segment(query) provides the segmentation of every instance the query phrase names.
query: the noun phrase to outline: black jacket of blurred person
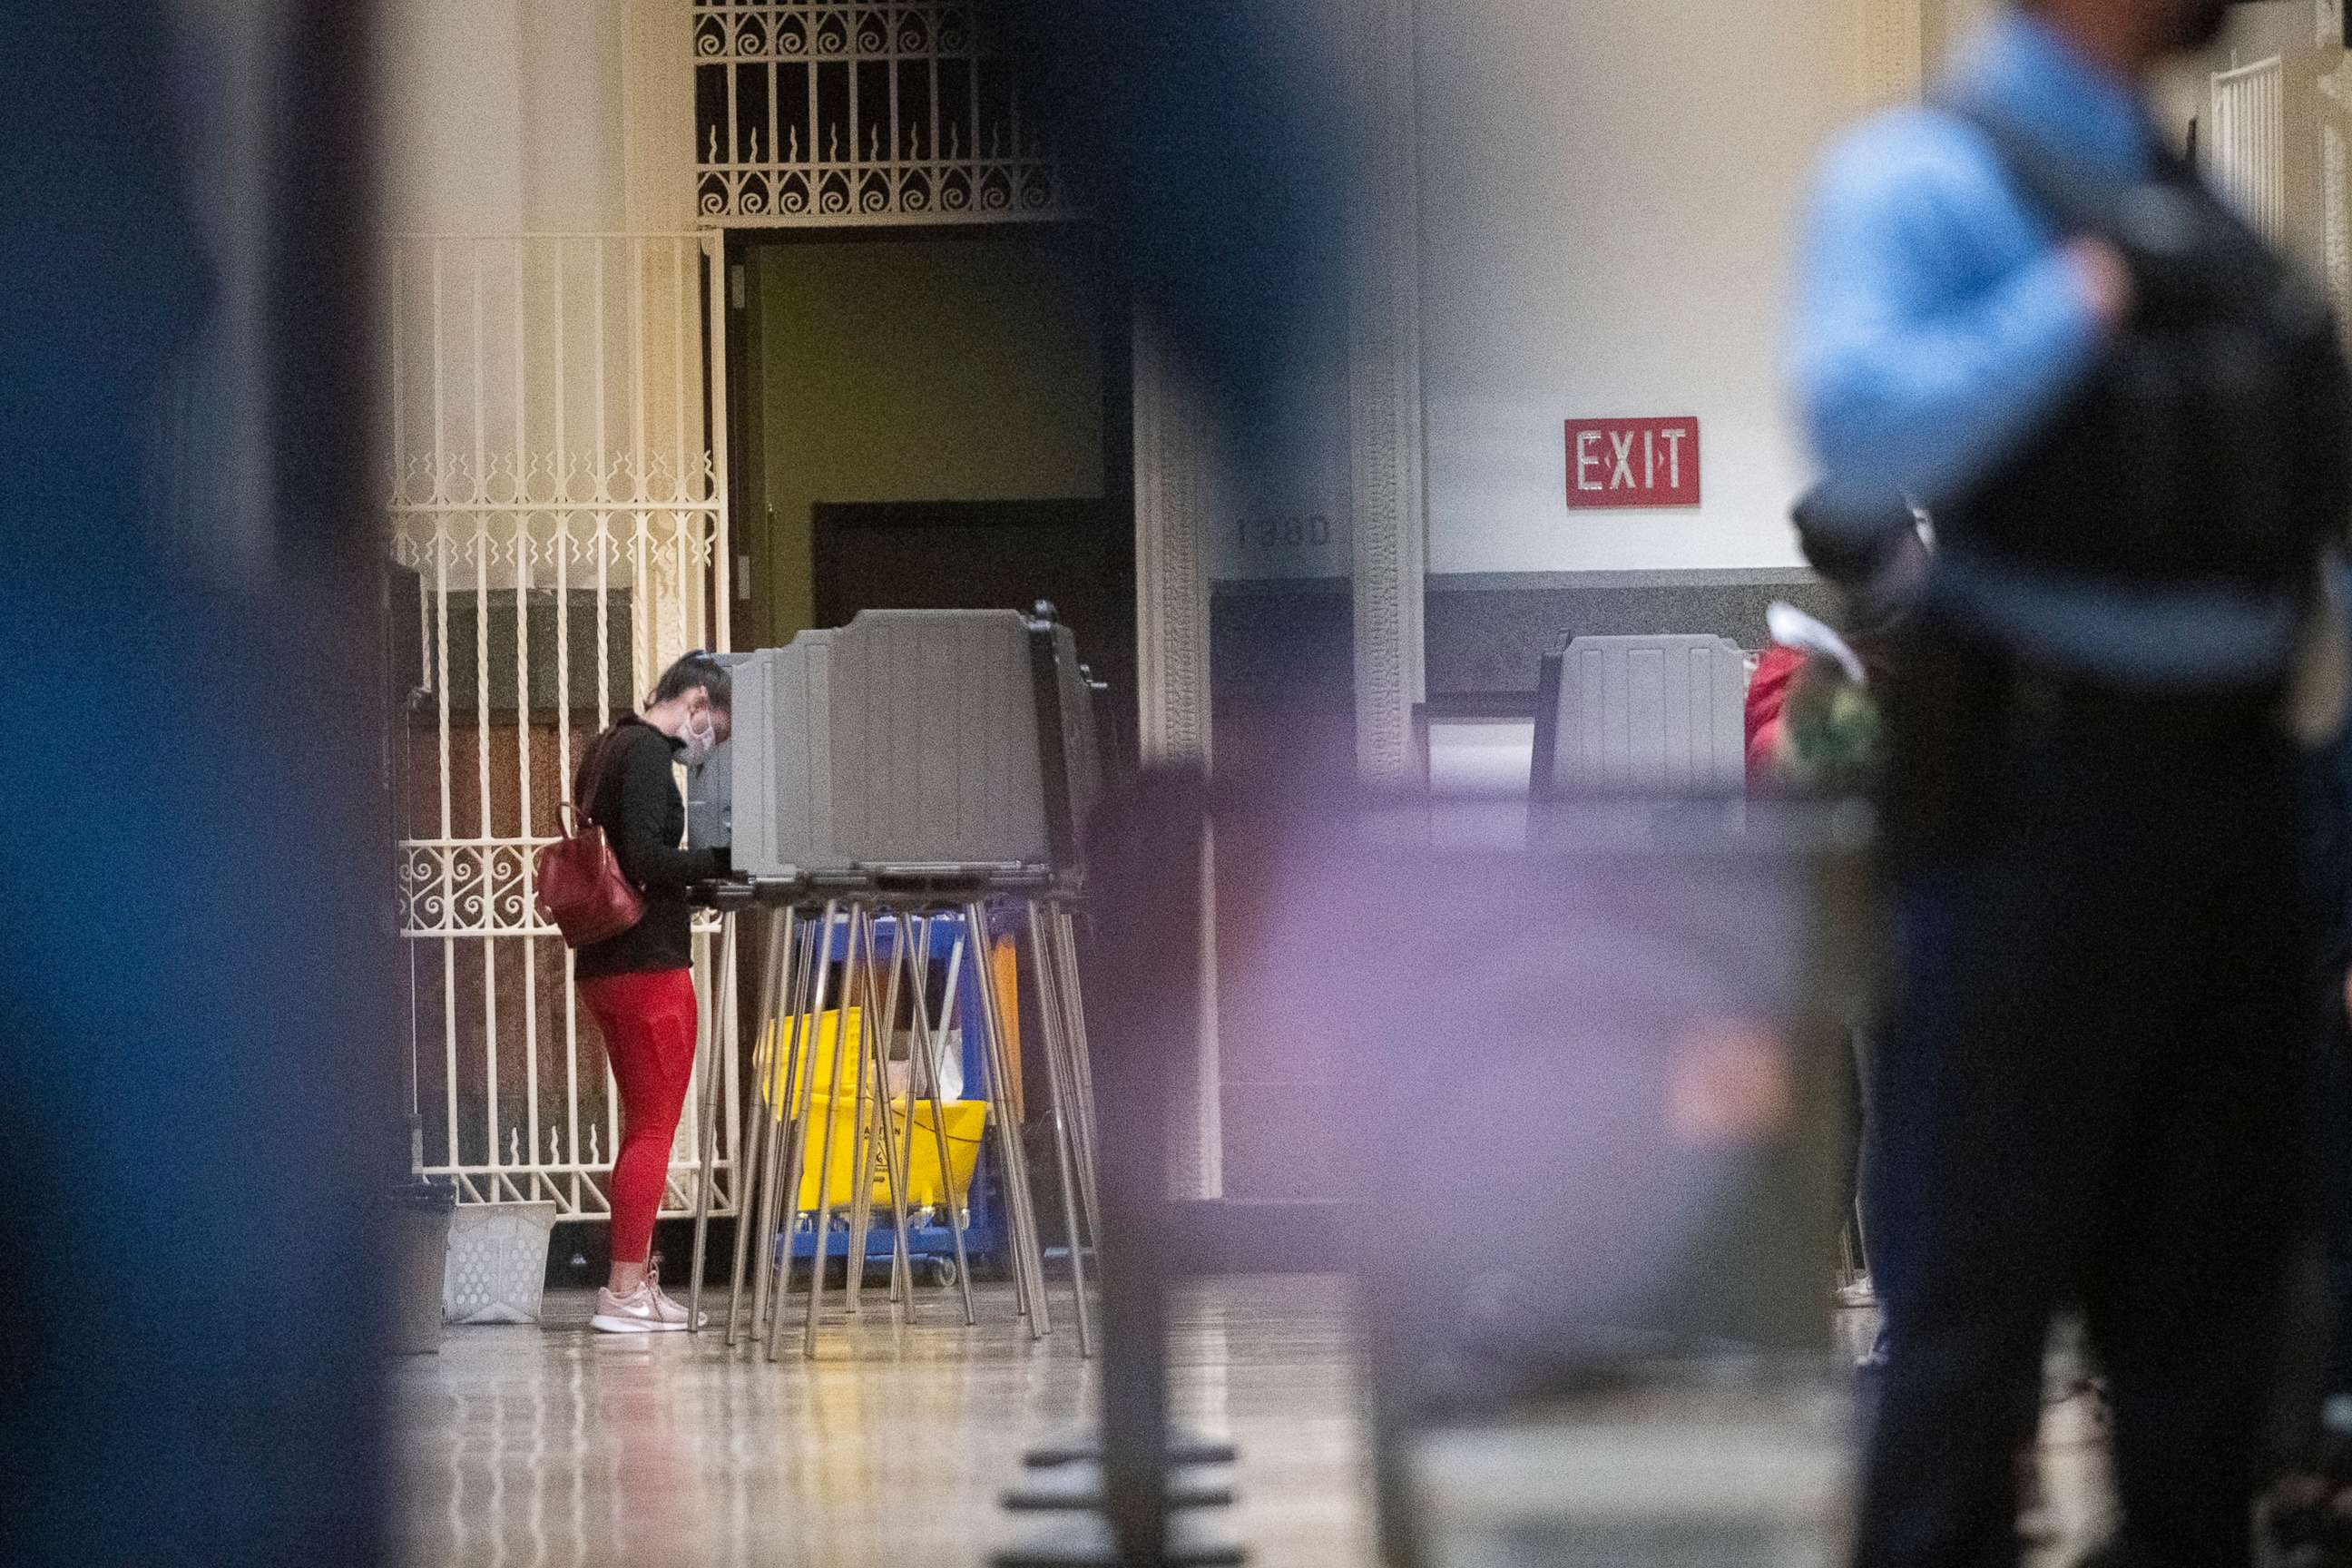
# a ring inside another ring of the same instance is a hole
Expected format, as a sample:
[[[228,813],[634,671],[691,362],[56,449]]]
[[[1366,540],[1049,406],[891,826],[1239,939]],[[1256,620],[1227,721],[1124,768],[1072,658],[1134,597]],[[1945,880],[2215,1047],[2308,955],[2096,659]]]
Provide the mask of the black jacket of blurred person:
[[[1883,1062],[1886,1221],[1903,1237],[1903,1267],[1881,1286],[1894,1334],[1866,1463],[1855,1560],[1868,1568],[1965,1568],[2016,1563],[2017,1471],[2053,1312],[2079,1300],[2112,1384],[2121,1535],[2128,1562],[2211,1568],[2250,1563],[2262,1421],[2308,1145],[2311,935],[2297,889],[2298,736],[2314,708],[2298,663],[2352,490],[2352,384],[2325,306],[2253,226],[2158,137],[2146,99],[2159,62],[2210,43],[2225,15],[2221,0],[2032,0],[1992,21],[1924,108],[1892,112],[1831,155],[1814,222],[1797,353],[1833,494],[1813,559],[1868,595],[1919,581],[1890,713],[1887,837],[1902,970]],[[1907,487],[1934,512],[1937,547],[1924,572],[1866,497]],[[2021,321],[2065,330],[2002,336]]]
[[[0,6],[0,416],[8,448],[0,507],[0,649],[16,734],[0,751],[0,1213],[10,1220],[13,1292],[0,1353],[0,1563],[371,1564],[390,1560],[383,1435],[388,1294],[375,1226],[408,1152],[392,1116],[402,1051],[376,621],[382,507],[364,442],[370,172],[368,5],[322,0],[195,6],[142,0],[41,0]]]

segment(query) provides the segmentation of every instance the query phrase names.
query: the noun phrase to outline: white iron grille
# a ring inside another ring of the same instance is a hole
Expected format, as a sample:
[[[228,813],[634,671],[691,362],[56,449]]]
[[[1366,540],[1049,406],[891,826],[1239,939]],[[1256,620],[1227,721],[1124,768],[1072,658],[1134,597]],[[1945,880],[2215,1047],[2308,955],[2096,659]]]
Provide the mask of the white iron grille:
[[[577,1004],[571,955],[534,907],[532,854],[558,833],[575,762],[597,731],[631,708],[664,666],[690,647],[728,647],[724,405],[716,234],[401,236],[390,242],[392,521],[394,561],[413,574],[424,679],[409,700],[406,833],[398,847],[399,914],[410,957],[413,1043],[426,1175],[452,1179],[463,1202],[553,1200],[564,1217],[605,1217],[620,1111],[595,1026]],[[725,1098],[716,1205],[731,1208],[736,1134],[733,1020],[715,1020],[714,929],[706,922],[695,942],[707,1040],[698,1063],[720,1062]],[[663,1212],[691,1210],[700,1121],[683,1117]]]
[[[2284,238],[2286,222],[2285,180],[2284,80],[2283,59],[2276,58],[2211,77],[2213,129],[2208,171],[2215,185],[2255,227],[2275,242]]]
[[[1077,212],[1069,177],[1024,116],[999,19],[982,0],[698,0],[694,12],[699,210],[706,218],[729,224],[823,226],[1066,219]]]

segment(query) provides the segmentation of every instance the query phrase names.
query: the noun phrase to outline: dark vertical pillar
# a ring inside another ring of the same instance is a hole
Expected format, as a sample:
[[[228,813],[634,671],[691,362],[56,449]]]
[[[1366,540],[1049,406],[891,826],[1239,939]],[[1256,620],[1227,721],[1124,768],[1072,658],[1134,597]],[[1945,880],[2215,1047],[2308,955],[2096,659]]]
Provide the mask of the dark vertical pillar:
[[[1100,1150],[1103,1230],[1098,1252],[1103,1290],[1103,1444],[1107,1510],[1121,1563],[1142,1568],[1159,1563],[1167,1542],[1166,1278],[1153,1258],[1154,1238],[1164,1231],[1171,1128],[1176,1125],[1184,1068],[1198,1042],[1202,954],[1200,893],[1207,800],[1199,776],[1186,770],[1147,772],[1133,793],[1107,805],[1098,818],[1089,897],[1107,917],[1097,921],[1086,984],[1100,1103],[1120,1108],[1120,1133]]]
[[[0,651],[10,733],[0,763],[0,1194],[15,1277],[0,1366],[0,1563],[361,1563],[386,1561],[377,1212],[407,1154],[394,1117],[401,1051],[383,694],[380,482],[366,452],[370,137],[366,4],[318,0],[271,5],[268,18],[136,0],[0,6],[0,418],[9,455],[0,477]]]

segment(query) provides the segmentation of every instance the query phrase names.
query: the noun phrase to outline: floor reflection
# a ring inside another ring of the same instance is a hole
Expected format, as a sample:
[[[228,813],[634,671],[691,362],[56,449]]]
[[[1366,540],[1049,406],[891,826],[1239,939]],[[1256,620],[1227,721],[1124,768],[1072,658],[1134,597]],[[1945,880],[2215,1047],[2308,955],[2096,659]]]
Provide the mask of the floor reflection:
[[[984,1298],[982,1329],[965,1330],[948,1295],[929,1296],[915,1325],[899,1328],[876,1310],[828,1331],[818,1362],[803,1361],[796,1339],[782,1364],[724,1350],[717,1336],[604,1337],[587,1331],[588,1296],[553,1295],[546,1326],[451,1330],[439,1355],[404,1363],[397,1375],[404,1518],[410,1562],[563,1568],[654,1562],[731,1564],[974,1563],[1019,1528],[997,1516],[994,1495],[1014,1478],[1022,1448],[1076,1425],[1088,1405],[1089,1371],[1066,1331],[1036,1346],[1013,1318],[1009,1289]],[[1334,1314],[1302,1299],[1299,1310]]]
[[[409,1360],[397,1372],[405,1528],[411,1563],[520,1568],[593,1568],[601,1564],[972,1565],[1035,1527],[1000,1513],[996,1495],[1017,1478],[1024,1447],[1063,1434],[1090,1415],[1092,1375],[1067,1328],[1035,1345],[1013,1316],[1009,1286],[983,1292],[980,1329],[965,1329],[948,1292],[925,1295],[917,1323],[901,1327],[876,1310],[827,1330],[819,1360],[771,1363],[709,1336],[604,1337],[587,1331],[588,1296],[552,1296],[547,1326],[451,1330],[440,1355]],[[1220,1281],[1181,1296],[1171,1335],[1171,1395],[1175,1418],[1197,1430],[1231,1434],[1242,1447],[1237,1508],[1214,1519],[1216,1532],[1246,1542],[1256,1562],[1289,1568],[1350,1568],[1371,1562],[1372,1518],[1359,1418],[1360,1369],[1346,1281],[1313,1278]],[[2054,1405],[2041,1451],[2048,1504],[2037,1564],[2067,1563],[2104,1526],[2105,1439],[2086,1401]],[[1484,1496],[1557,1512],[1563,1500],[1528,1486],[1490,1484],[1522,1460],[1497,1460],[1486,1485],[1465,1485],[1454,1516]],[[1462,1566],[1504,1561],[1468,1550],[1474,1540],[1507,1538],[1492,1518],[1472,1522],[1441,1556]],[[1866,1343],[1866,1321],[1843,1327]]]

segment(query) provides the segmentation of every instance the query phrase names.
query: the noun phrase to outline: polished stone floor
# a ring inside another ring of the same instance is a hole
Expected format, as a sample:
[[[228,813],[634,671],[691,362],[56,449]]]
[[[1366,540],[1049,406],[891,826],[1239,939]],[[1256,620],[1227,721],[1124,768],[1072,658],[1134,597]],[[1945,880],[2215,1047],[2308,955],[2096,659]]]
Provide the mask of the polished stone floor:
[[[818,1360],[772,1363],[725,1351],[715,1336],[606,1337],[587,1331],[588,1296],[553,1294],[546,1325],[448,1330],[440,1354],[406,1361],[397,1372],[404,1523],[413,1563],[579,1568],[603,1564],[972,1565],[1037,1528],[996,1508],[1026,1446],[1071,1429],[1089,1410],[1091,1375],[1066,1321],[1047,1342],[1032,1345],[1003,1286],[982,1291],[980,1329],[964,1329],[950,1292],[925,1290],[912,1327],[875,1312],[826,1329]],[[1175,1337],[1173,1385],[1180,1419],[1239,1441],[1238,1507],[1212,1515],[1217,1532],[1246,1542],[1255,1563],[1286,1568],[1370,1564],[1372,1513],[1357,1415],[1359,1362],[1345,1281],[1305,1278],[1224,1280],[1185,1298]],[[1446,1532],[1443,1561],[1464,1567],[1576,1560],[1537,1545],[1562,1516],[1663,1506],[1675,1479],[1706,1501],[1759,1486],[1842,1518],[1845,1480],[1842,1440],[1739,1442],[1738,1425],[1651,1424],[1622,1433],[1591,1428],[1450,1443],[1429,1455],[1423,1490]],[[2079,1401],[2054,1408],[2042,1445],[2055,1536],[2036,1563],[2069,1563],[2099,1528],[2101,1437]]]
[[[1000,1513],[996,1495],[1019,1479],[1024,1447],[1065,1435],[1091,1413],[1091,1378],[1059,1296],[1056,1333],[1033,1345],[1004,1286],[980,1292],[981,1328],[965,1329],[950,1292],[924,1290],[914,1325],[898,1328],[868,1308],[866,1323],[828,1326],[815,1363],[792,1352],[780,1365],[726,1351],[716,1337],[598,1335],[587,1330],[588,1296],[551,1295],[545,1326],[450,1329],[439,1354],[404,1362],[398,1375],[404,1522],[414,1563],[562,1568],[596,1564],[971,1565],[1037,1527]],[[1340,1285],[1325,1279],[1241,1283],[1190,1300],[1175,1338],[1173,1388],[1182,1419],[1235,1436],[1245,1457],[1236,1479],[1240,1502],[1220,1523],[1256,1546],[1255,1561],[1311,1566],[1366,1562],[1369,1534],[1353,1407],[1353,1352]]]

